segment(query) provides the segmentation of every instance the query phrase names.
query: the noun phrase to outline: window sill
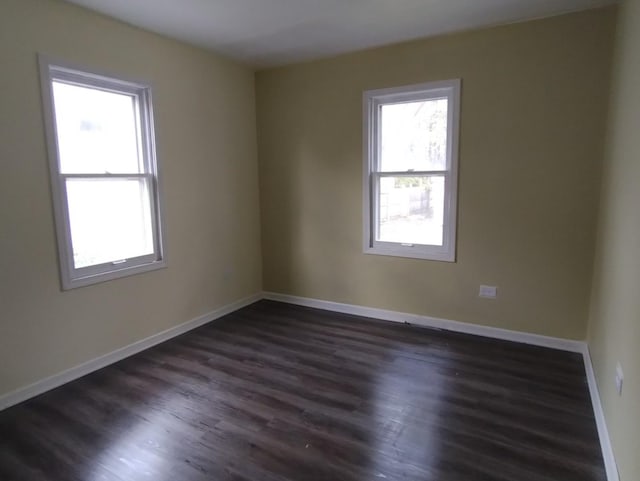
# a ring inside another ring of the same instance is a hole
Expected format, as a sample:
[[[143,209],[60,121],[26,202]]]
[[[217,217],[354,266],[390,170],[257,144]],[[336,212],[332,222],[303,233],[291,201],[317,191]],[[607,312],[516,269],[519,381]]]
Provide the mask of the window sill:
[[[164,268],[168,265],[165,259],[115,270],[103,273],[68,279],[62,279],[62,289],[66,291],[95,284],[152,271]]]
[[[381,247],[377,246],[373,247],[364,247],[363,254],[376,255],[409,258],[444,262],[455,263],[456,259],[455,252],[433,249],[429,249],[425,246],[421,247],[405,247],[397,245],[399,246],[387,247]]]

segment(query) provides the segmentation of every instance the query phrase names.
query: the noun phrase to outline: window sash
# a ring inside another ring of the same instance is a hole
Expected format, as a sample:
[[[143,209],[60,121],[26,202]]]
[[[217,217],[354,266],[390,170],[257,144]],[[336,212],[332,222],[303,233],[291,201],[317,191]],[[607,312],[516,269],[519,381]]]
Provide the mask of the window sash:
[[[373,195],[373,200],[371,204],[372,210],[372,221],[370,225],[371,229],[370,234],[372,247],[389,248],[399,245],[408,248],[421,247],[421,246],[433,249],[439,249],[445,247],[448,241],[448,227],[450,207],[448,191],[450,184],[450,173],[446,171],[421,171],[417,172],[400,172],[396,173],[384,172],[375,172],[371,173],[371,184],[370,188]],[[381,209],[380,205],[381,197],[380,189],[381,183],[381,179],[388,177],[420,177],[424,178],[441,177],[444,179],[444,194],[443,231],[443,245],[427,244],[383,241],[379,240],[380,236],[380,231],[381,219],[380,215]]]
[[[150,100],[145,88],[131,85],[126,82],[121,82],[111,79],[96,78],[91,75],[80,72],[72,74],[65,70],[61,70],[57,67],[52,67],[50,82],[52,86],[54,82],[131,97],[133,104],[133,112],[135,119],[135,136],[137,140],[137,160],[139,168],[139,173],[153,172],[153,160],[151,156],[153,146],[148,135],[150,124],[147,112],[150,107]],[[53,127],[55,131],[57,154],[57,165],[59,173],[63,173],[61,155],[58,145],[58,128],[55,116],[55,97],[51,96],[54,115]]]
[[[447,115],[447,129],[446,164],[445,168],[437,171],[438,172],[451,171],[453,163],[454,147],[455,140],[450,127],[456,120],[456,113],[454,109],[457,109],[455,93],[450,87],[435,87],[430,89],[422,90],[394,91],[397,89],[391,89],[394,93],[381,94],[370,99],[372,112],[370,112],[371,118],[368,120],[371,122],[369,134],[374,145],[370,154],[374,154],[369,167],[371,172],[388,172],[381,169],[382,154],[381,150],[382,146],[382,106],[423,101],[431,101],[446,98],[448,102]]]
[[[157,207],[154,201],[157,189],[155,177],[151,174],[59,174],[59,188],[62,195],[63,207],[65,214],[63,221],[70,251],[67,257],[68,269],[74,276],[81,277],[93,276],[114,270],[114,266],[121,270],[159,260],[159,255],[161,244],[158,227],[158,214]],[[77,268],[75,267],[73,245],[67,190],[67,179],[105,180],[114,179],[125,179],[142,181],[148,186],[147,191],[149,204],[152,233],[153,250],[151,254],[123,259],[117,259],[113,261]]]
[[[151,98],[149,88],[135,83],[103,76],[56,65],[49,65],[49,89],[51,89],[53,81],[118,94],[128,95],[133,98],[135,106],[134,110],[136,118],[136,134],[139,140],[139,163],[143,173],[152,173],[156,174],[153,139],[153,126],[151,110]],[[57,173],[62,173],[59,152],[57,148],[57,128],[54,114],[52,125],[55,135],[55,143],[58,154],[56,159]],[[55,113],[55,103],[51,94],[51,108]]]

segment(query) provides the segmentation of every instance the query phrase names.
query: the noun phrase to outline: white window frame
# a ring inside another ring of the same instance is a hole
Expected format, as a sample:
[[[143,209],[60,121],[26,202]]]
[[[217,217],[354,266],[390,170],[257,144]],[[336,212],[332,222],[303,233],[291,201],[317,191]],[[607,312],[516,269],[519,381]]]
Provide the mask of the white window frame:
[[[383,89],[365,91],[363,95],[364,119],[364,138],[363,201],[364,223],[363,227],[364,253],[451,262],[456,261],[456,243],[459,131],[461,79],[454,79],[443,81],[433,82]],[[447,146],[446,171],[420,171],[380,172],[379,167],[381,159],[381,107],[385,105],[442,98],[448,98]],[[409,244],[377,241],[376,235],[379,199],[378,191],[380,176],[414,176],[434,175],[444,177],[445,188],[443,238],[443,246]]]
[[[59,259],[59,267],[62,289],[68,290],[166,267],[166,243],[164,239],[158,166],[155,150],[155,140],[151,88],[147,84],[115,77],[39,55],[40,78],[45,130],[48,153],[52,199]],[[144,169],[143,173],[109,174],[65,174],[61,174],[52,81],[60,81],[111,92],[122,93],[133,96],[137,105],[140,152]],[[79,268],[75,268],[73,254],[66,186],[66,180],[71,178],[92,179],[146,179],[149,186],[151,215],[153,234],[153,254],[143,256]]]

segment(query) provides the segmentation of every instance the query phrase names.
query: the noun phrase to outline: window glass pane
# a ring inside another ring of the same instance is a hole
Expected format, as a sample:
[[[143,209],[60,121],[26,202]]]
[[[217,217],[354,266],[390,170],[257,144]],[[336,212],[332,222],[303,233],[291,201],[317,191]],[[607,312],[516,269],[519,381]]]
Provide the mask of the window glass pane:
[[[414,170],[419,171],[446,170],[447,166],[447,120],[448,98],[442,98],[415,102],[381,105],[381,145],[380,170],[389,172]]]
[[[149,187],[145,179],[66,179],[74,266],[78,268],[152,254],[154,250],[150,203]]]
[[[443,228],[445,189],[444,176],[417,176],[415,177],[379,177],[379,211],[377,240],[385,242],[443,246]]]
[[[135,97],[127,94],[110,92],[87,87],[67,84],[59,81],[52,81],[61,173],[138,173],[143,171],[140,159],[138,144],[138,133]]]

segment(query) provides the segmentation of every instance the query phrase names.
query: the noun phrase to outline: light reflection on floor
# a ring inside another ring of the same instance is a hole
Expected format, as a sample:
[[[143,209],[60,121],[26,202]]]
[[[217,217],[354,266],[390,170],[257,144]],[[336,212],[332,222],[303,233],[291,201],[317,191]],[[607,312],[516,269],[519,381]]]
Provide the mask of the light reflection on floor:
[[[110,481],[114,479],[132,481],[148,480],[159,481],[168,481],[172,479],[169,464],[165,461],[173,457],[168,455],[174,450],[178,432],[179,425],[188,420],[183,417],[179,420],[168,413],[175,412],[185,412],[184,408],[185,396],[182,392],[165,393],[166,397],[161,401],[166,411],[151,409],[146,410],[144,417],[139,418],[138,422],[132,425],[119,440],[110,444],[108,449],[97,458],[93,476],[87,481]],[[108,465],[109,474],[104,473]],[[176,409],[172,409],[171,405],[175,403]]]
[[[389,355],[394,358],[393,362],[383,364],[376,380],[376,390],[373,394],[373,419],[382,419],[386,420],[376,430],[375,451],[381,455],[373,457],[370,471],[373,479],[395,479],[399,477],[412,476],[412,466],[420,466],[423,473],[426,466],[434,466],[434,462],[439,458],[438,420],[442,406],[441,398],[445,390],[446,379],[438,371],[448,368],[440,364],[425,363],[418,373],[415,369],[415,358],[411,351],[411,346],[404,346],[400,349],[392,351]],[[428,386],[427,395],[416,404],[417,392],[425,393],[425,386]],[[407,368],[410,364],[414,367],[410,372]],[[411,358],[411,363],[406,362],[405,358]]]

